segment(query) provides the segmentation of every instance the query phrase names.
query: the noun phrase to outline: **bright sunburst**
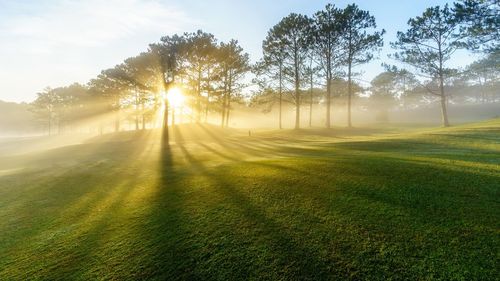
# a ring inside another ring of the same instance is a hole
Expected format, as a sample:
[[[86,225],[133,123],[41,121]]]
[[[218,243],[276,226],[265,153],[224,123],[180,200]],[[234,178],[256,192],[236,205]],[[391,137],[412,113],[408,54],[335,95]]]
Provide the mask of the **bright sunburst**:
[[[176,107],[180,107],[184,104],[185,98],[181,90],[177,87],[172,87],[168,92],[166,97],[171,105],[171,106]]]

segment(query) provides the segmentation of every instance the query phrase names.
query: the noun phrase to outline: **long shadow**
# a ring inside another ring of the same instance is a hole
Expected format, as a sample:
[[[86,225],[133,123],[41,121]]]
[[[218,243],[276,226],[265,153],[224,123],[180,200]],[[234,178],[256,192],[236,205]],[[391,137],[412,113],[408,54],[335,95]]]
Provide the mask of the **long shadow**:
[[[197,142],[197,146],[198,145],[209,151],[214,154],[227,160],[238,162],[243,161],[241,160],[243,159],[232,156],[231,156],[216,149],[202,142]]]
[[[419,178],[432,177],[454,177],[459,175],[444,168],[439,168],[430,173],[429,167],[420,167],[415,163],[387,161],[386,165],[378,166],[379,156],[360,162],[360,157],[368,157],[363,155],[327,169],[329,173],[307,173],[315,169],[301,168],[305,170],[293,169],[298,174],[316,178],[320,182],[311,181],[312,185],[326,187],[335,183],[348,184],[342,192],[354,200],[342,201],[335,196],[326,196],[318,192],[312,195],[305,192],[301,195],[305,199],[313,199],[322,202],[312,207],[320,207],[324,214],[329,215],[337,208],[345,208],[339,211],[357,232],[355,238],[336,241],[335,235],[320,239],[321,246],[336,245],[341,249],[354,249],[347,257],[321,255],[306,246],[316,243],[301,240],[303,232],[294,229],[295,221],[291,226],[283,225],[275,212],[268,212],[268,206],[244,193],[224,168],[209,169],[196,159],[185,145],[180,131],[176,131],[176,152],[187,160],[187,165],[198,167],[195,172],[178,165],[169,145],[162,150],[158,190],[151,207],[151,213],[144,236],[151,249],[150,258],[146,263],[144,273],[135,277],[162,279],[238,279],[261,278],[306,279],[357,278],[379,276],[387,276],[387,267],[402,271],[402,277],[411,277],[401,264],[388,258],[376,261],[378,248],[368,252],[354,244],[368,243],[363,239],[370,233],[376,240],[380,231],[391,242],[401,238],[391,236],[393,229],[384,229],[376,224],[393,227],[395,223],[388,223],[380,219],[397,215],[397,209],[403,209],[409,214],[403,221],[405,227],[411,226],[409,231],[423,231],[427,225],[448,227],[442,223],[451,218],[459,219],[462,214],[460,210],[454,211],[454,207],[458,206],[463,209],[469,197],[459,198],[463,195],[468,195],[469,191],[460,191],[436,189],[432,181],[426,182],[420,189]],[[486,227],[485,223],[495,217],[491,210],[481,210],[476,203],[472,209],[488,217],[480,222],[472,222],[475,216],[472,212],[464,218],[466,223]],[[405,197],[404,186],[391,179],[392,173],[403,174],[409,171],[413,190]],[[355,182],[343,182],[330,173],[342,168],[348,179],[367,178],[377,187],[359,185]],[[470,174],[471,178],[464,183],[474,185],[476,181],[494,185],[495,177],[481,177]],[[378,212],[369,209],[375,205],[353,205],[360,198],[370,203],[384,204],[389,207]],[[236,161],[235,157],[207,145],[199,144],[209,151],[231,161]],[[335,266],[354,262],[359,263],[355,267],[362,275],[350,276],[348,269]],[[195,191],[205,188],[197,186],[199,178],[209,178],[211,190],[206,191]],[[363,267],[365,262],[359,258],[364,256],[382,266]],[[255,164],[282,169],[290,168],[263,161]],[[230,142],[216,135],[212,138],[224,148]],[[254,153],[255,149],[237,143],[233,146]],[[431,257],[432,249],[425,247],[420,254]],[[451,195],[453,200],[440,202],[433,197],[445,199]],[[329,225],[318,226],[326,233]],[[375,247],[380,245],[372,241],[367,247]],[[208,244],[207,239],[217,240],[214,245]],[[350,235],[341,229],[336,234]],[[263,254],[258,250],[263,248],[270,251]],[[212,196],[218,196],[218,200],[210,201]],[[229,211],[236,212],[237,216],[231,215]],[[409,230],[401,228],[401,234]],[[218,227],[224,231],[214,232]],[[211,229],[207,224],[216,224]],[[398,253],[389,253],[399,258]],[[433,246],[436,242],[426,241]],[[405,244],[408,250],[413,247]],[[370,226],[378,231],[372,232]],[[403,254],[410,254],[401,249]],[[193,198],[202,195],[206,197]]]
[[[199,280],[203,278],[194,271],[197,263],[192,256],[193,246],[189,244],[191,235],[188,216],[185,212],[185,194],[189,186],[184,185],[190,173],[185,171],[183,166],[175,162],[181,155],[174,156],[174,152],[186,153],[187,151],[183,144],[184,140],[181,131],[175,126],[171,135],[175,143],[176,151],[166,139],[162,137],[162,148],[160,153],[158,170],[159,176],[155,194],[149,203],[149,215],[145,219],[144,228],[142,232],[143,242],[148,252],[142,263],[143,270],[139,271],[134,277],[140,279],[171,280]],[[194,158],[187,157],[188,161],[197,162]]]
[[[56,279],[67,278],[89,269],[84,264],[95,267],[95,255],[102,237],[108,229],[112,217],[116,215],[118,209],[122,207],[124,199],[134,190],[138,182],[134,177],[124,177],[123,172],[130,173],[131,169],[137,170],[134,162],[128,162],[115,166],[104,165],[97,170],[93,169],[92,173],[70,169],[54,178],[46,179],[45,188],[35,194],[28,194],[28,203],[32,200],[50,203],[49,205],[31,204],[24,206],[23,211],[31,217],[29,231],[25,231],[14,240],[10,239],[9,245],[4,245],[2,255],[9,252],[9,248],[24,255],[16,249],[17,245],[23,245],[27,251],[38,258],[34,260],[24,269],[24,273],[44,274],[46,278]],[[146,147],[134,145],[125,147],[130,158],[140,159]],[[17,256],[8,257],[12,262],[16,262]],[[73,243],[80,246],[73,248],[67,247]],[[27,248],[35,242],[37,247]],[[85,184],[81,184],[82,179],[85,179]],[[111,200],[100,207],[106,200]],[[73,261],[67,265],[68,260]],[[2,257],[2,262],[6,261]],[[118,151],[125,148],[121,147]],[[51,270],[47,268],[58,269]]]
[[[22,193],[22,198],[15,198],[11,199],[11,204],[17,203],[17,208],[11,208],[11,213],[15,216],[22,214],[27,217],[33,226],[22,234],[24,238],[35,237],[39,233],[46,230],[46,228],[58,222],[59,216],[53,217],[53,214],[42,215],[41,211],[50,210],[57,208],[71,208],[71,212],[84,214],[90,211],[90,207],[106,197],[110,190],[98,190],[97,188],[102,186],[103,179],[113,179],[113,181],[108,183],[111,186],[120,181],[121,166],[113,166],[97,163],[87,169],[83,168],[72,167],[64,169],[53,174],[48,174],[47,169],[34,174],[30,173],[26,180],[33,181],[33,177],[40,177],[36,182],[36,186],[25,189]],[[112,151],[105,152],[119,155],[126,150],[129,157],[133,158],[142,153],[143,149],[132,144],[113,148]],[[91,162],[96,162],[95,155],[100,155],[104,151],[98,150],[93,154],[88,154],[88,158],[77,158],[82,166]],[[84,196],[90,195],[88,202],[77,208],[73,208]],[[13,248],[15,244],[23,243],[22,239],[16,240],[9,239],[9,243]],[[24,188],[23,182],[17,182],[16,186]],[[85,179],[86,184],[81,184],[82,178]],[[96,172],[95,167],[103,167]],[[100,147],[104,147],[104,144],[99,144]],[[17,174],[15,179],[20,180]]]
[[[239,243],[247,245],[240,249],[249,253],[245,258],[233,257],[234,264],[230,265],[233,269],[231,278],[240,279],[252,278],[263,279],[277,279],[275,278],[310,280],[327,280],[332,278],[332,273],[340,269],[333,268],[331,262],[320,258],[317,253],[303,244],[304,237],[297,237],[297,233],[293,233],[293,226],[285,226],[265,212],[266,206],[256,204],[229,181],[224,180],[225,175],[223,170],[209,175],[216,188],[216,192],[222,194],[224,203],[228,204],[245,219],[241,221],[227,221],[222,223],[236,224],[230,238]],[[254,243],[267,249],[262,253],[251,249]],[[252,226],[252,230],[249,234],[243,226],[243,231],[237,228],[242,224],[248,224]],[[262,263],[263,258],[267,259],[268,264]],[[282,167],[272,167],[277,170]]]
[[[137,178],[121,183],[117,186],[118,190],[112,190],[116,193],[111,201],[104,207],[99,209],[97,219],[90,218],[86,223],[76,230],[79,232],[72,237],[61,237],[62,242],[60,247],[57,241],[51,244],[51,249],[55,248],[59,248],[58,252],[52,251],[52,255],[62,256],[66,259],[74,261],[70,264],[66,264],[63,270],[58,272],[52,276],[48,275],[44,278],[54,279],[69,278],[76,278],[79,276],[87,276],[90,278],[99,278],[100,274],[104,274],[112,265],[108,263],[103,264],[103,262],[96,264],[97,260],[102,259],[105,263],[107,256],[113,256],[110,241],[117,242],[115,237],[110,237],[113,227],[116,227],[115,222],[120,220],[120,210],[126,207],[124,204],[126,199],[134,190],[139,182]],[[61,250],[69,240],[80,245],[77,249],[69,249]],[[58,259],[42,266],[52,266],[57,268],[62,262]],[[88,216],[97,210],[89,210]],[[94,271],[89,272],[88,268],[94,268]],[[100,201],[108,200],[104,196]]]

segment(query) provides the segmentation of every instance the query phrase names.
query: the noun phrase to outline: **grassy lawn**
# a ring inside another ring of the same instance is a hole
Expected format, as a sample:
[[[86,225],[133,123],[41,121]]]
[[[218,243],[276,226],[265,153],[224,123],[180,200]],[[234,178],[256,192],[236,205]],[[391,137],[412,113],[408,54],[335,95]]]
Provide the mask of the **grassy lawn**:
[[[212,127],[188,125],[172,131],[170,145],[163,145],[157,131],[127,132],[91,139],[83,144],[0,157],[0,280],[50,279],[188,280],[205,279],[231,280],[254,279],[286,280],[359,279],[382,280],[392,279],[499,280],[500,274],[500,119],[445,129],[415,129],[404,131],[397,129],[347,129],[287,131],[255,131],[249,137],[247,131],[222,131]]]

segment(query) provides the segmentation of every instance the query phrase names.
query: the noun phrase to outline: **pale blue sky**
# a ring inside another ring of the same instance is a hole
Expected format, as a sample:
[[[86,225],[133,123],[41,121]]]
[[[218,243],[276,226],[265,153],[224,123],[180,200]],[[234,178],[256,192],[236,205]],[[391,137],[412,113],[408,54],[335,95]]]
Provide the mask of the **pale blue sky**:
[[[283,17],[292,12],[310,15],[316,11],[321,9],[329,2],[341,7],[354,2],[375,16],[379,28],[386,28],[385,45],[379,59],[367,65],[359,67],[358,71],[363,71],[362,80],[371,80],[381,69],[380,65],[382,61],[388,61],[386,55],[393,52],[388,43],[395,40],[397,30],[405,30],[407,19],[421,14],[426,7],[453,2],[444,0],[413,1],[391,0],[326,1],[320,0],[254,0],[250,1],[236,0],[109,0],[105,1],[95,0],[80,1],[64,0],[34,0],[30,1],[0,0],[0,100],[15,101],[31,101],[36,97],[36,93],[47,86],[55,87],[77,82],[84,83],[98,74],[102,69],[114,66],[128,57],[133,56],[146,49],[149,43],[158,41],[161,36],[200,29],[212,33],[221,40],[237,39],[255,62],[261,56],[261,44],[269,29]],[[456,65],[463,65],[472,61],[472,57],[464,52],[460,52],[452,63]]]

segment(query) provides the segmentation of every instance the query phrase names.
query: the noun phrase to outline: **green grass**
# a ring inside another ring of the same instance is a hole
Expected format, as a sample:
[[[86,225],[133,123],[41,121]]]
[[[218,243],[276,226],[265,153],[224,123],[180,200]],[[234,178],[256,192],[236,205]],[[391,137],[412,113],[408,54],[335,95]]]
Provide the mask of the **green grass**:
[[[121,133],[93,139],[83,144],[0,158],[0,280],[63,279],[172,280],[216,279],[221,280],[263,279],[277,280],[320,279],[418,280],[427,279],[458,280],[499,280],[500,273],[500,119],[444,129],[383,130],[351,129],[252,132],[226,131],[204,126],[185,126],[173,132],[170,145],[162,147],[158,131]]]

